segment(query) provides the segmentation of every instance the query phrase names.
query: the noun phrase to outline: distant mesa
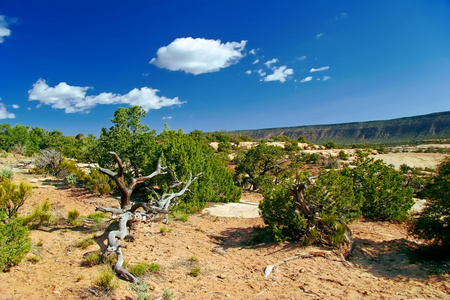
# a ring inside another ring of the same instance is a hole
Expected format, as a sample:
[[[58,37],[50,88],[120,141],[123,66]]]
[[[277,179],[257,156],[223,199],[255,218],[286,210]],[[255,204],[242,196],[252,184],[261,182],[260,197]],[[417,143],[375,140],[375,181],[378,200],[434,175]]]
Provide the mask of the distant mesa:
[[[309,142],[317,144],[321,144],[327,141],[333,141],[340,144],[347,144],[364,143],[368,144],[383,143],[395,143],[429,139],[450,138],[450,111],[389,120],[322,125],[303,126],[249,130],[230,131],[229,133],[235,135],[246,135],[251,137],[256,140],[262,139],[267,140],[273,136],[283,135],[292,139],[296,139],[302,136]]]

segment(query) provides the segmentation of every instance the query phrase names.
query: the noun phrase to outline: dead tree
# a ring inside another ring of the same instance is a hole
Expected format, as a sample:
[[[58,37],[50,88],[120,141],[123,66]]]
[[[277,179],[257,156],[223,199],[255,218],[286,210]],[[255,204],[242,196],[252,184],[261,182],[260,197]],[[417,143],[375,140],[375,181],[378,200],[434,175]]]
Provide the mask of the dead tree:
[[[169,208],[175,198],[179,197],[189,190],[190,184],[202,174],[200,174],[193,178],[192,174],[187,182],[183,182],[177,181],[171,188],[184,185],[180,191],[175,193],[166,193],[159,197],[155,191],[154,194],[157,195],[156,200],[151,203],[136,203],[131,206],[131,195],[136,185],[147,180],[159,175],[166,174],[165,169],[167,168],[161,166],[161,159],[158,160],[157,168],[154,172],[147,176],[136,178],[131,178],[130,184],[126,186],[123,179],[124,171],[124,167],[121,160],[116,153],[110,152],[114,157],[118,165],[119,169],[117,173],[105,168],[100,168],[101,172],[111,177],[116,183],[119,189],[121,195],[120,204],[120,209],[116,208],[111,208],[97,207],[95,211],[101,211],[107,213],[111,213],[113,218],[119,219],[119,230],[109,231],[108,238],[108,244],[105,255],[108,255],[114,252],[117,256],[117,261],[114,266],[115,272],[123,278],[134,283],[139,283],[139,279],[122,267],[123,263],[123,257],[120,242],[127,237],[133,238],[129,234],[127,226],[129,223],[148,219],[157,214],[161,214],[165,215],[165,220],[168,221]],[[144,209],[144,213],[136,212],[140,208]]]

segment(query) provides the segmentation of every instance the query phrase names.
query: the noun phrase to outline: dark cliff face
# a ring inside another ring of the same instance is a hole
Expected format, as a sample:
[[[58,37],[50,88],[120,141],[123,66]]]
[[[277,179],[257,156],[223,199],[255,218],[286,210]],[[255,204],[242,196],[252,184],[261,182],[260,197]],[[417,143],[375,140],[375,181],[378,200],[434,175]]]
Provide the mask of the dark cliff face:
[[[232,134],[241,134],[250,136],[255,139],[267,139],[273,136],[280,135],[284,135],[295,140],[302,135],[307,140],[314,143],[321,143],[331,140],[335,142],[343,144],[361,143],[376,143],[405,142],[413,140],[418,140],[438,138],[450,138],[450,111],[446,112],[389,120],[326,125],[306,126],[252,130],[245,130],[230,132]]]

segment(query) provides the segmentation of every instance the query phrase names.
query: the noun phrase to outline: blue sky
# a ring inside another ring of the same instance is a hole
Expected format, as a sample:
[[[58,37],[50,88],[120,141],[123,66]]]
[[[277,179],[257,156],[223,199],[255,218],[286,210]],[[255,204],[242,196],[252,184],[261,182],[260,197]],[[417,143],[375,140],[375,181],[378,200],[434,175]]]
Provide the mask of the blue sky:
[[[21,124],[59,130],[68,135],[92,133],[98,135],[102,127],[110,127],[114,111],[120,106],[141,105],[149,112],[143,122],[160,132],[166,122],[171,129],[181,128],[185,133],[197,129],[205,131],[250,129],[325,124],[389,119],[450,110],[450,2],[446,0],[308,1],[245,1],[163,1],[43,0],[39,1],[0,0],[0,123]]]

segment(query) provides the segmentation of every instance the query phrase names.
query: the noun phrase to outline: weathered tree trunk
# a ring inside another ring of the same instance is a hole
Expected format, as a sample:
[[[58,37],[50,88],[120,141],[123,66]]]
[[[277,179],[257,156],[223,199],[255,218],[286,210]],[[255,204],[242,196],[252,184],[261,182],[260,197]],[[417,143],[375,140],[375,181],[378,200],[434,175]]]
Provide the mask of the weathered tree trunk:
[[[123,209],[127,209],[131,208],[131,195],[137,183],[140,183],[159,175],[165,174],[164,170],[161,166],[161,159],[158,160],[157,169],[151,174],[147,176],[143,177],[135,178],[131,178],[131,181],[128,186],[126,186],[123,178],[124,172],[124,168],[123,164],[121,160],[115,152],[109,152],[113,156],[117,163],[119,168],[117,174],[108,169],[103,168],[99,167],[99,171],[107,175],[116,182],[121,196],[120,201],[120,207]]]
[[[130,222],[138,221],[145,217],[156,214],[164,214],[166,222],[168,220],[169,208],[173,199],[182,195],[187,191],[190,184],[202,174],[200,174],[193,178],[191,174],[189,181],[185,183],[181,182],[175,183],[172,187],[185,185],[178,193],[171,193],[163,194],[160,198],[157,194],[156,204],[152,205],[149,203],[137,203],[131,206],[131,195],[136,184],[140,183],[159,175],[164,174],[165,167],[161,167],[161,159],[158,160],[157,169],[151,174],[144,177],[132,178],[130,184],[126,186],[123,179],[124,169],[122,162],[115,152],[110,152],[114,157],[120,169],[115,173],[108,169],[100,168],[100,171],[114,179],[120,191],[121,197],[120,201],[121,209],[97,207],[95,211],[100,211],[111,214],[119,218],[119,229],[109,232],[108,237],[108,245],[106,250],[107,254],[115,252],[117,256],[117,261],[114,267],[115,272],[123,278],[134,283],[139,283],[139,279],[122,267],[123,263],[123,255],[121,249],[120,242],[130,236],[126,225]],[[139,208],[144,209],[145,213],[136,213]]]

